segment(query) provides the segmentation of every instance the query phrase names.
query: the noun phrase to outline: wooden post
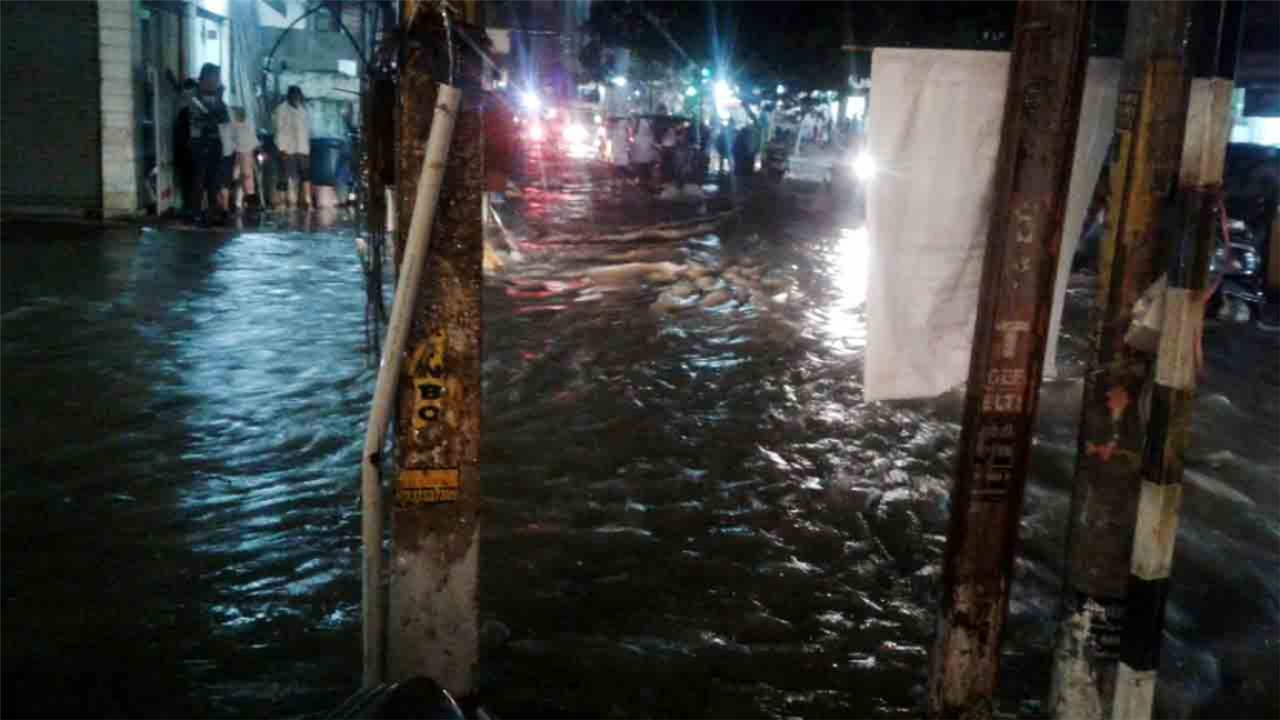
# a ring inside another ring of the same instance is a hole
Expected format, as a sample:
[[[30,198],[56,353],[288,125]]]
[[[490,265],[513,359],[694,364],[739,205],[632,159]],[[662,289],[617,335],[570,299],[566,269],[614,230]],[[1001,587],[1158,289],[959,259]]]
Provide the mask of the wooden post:
[[[458,697],[473,693],[478,655],[479,450],[480,440],[481,289],[483,157],[481,117],[477,104],[481,66],[476,54],[465,50],[459,32],[480,33],[452,14],[446,29],[439,3],[406,1],[402,7],[404,40],[399,89],[398,209],[397,255],[401,257],[417,184],[436,99],[436,83],[452,78],[464,95],[449,154],[398,393],[397,444],[399,467],[392,513],[392,547],[389,573],[388,680],[427,675]]]
[[[1091,323],[1094,354],[1084,387],[1081,427],[1069,522],[1067,568],[1062,617],[1058,635],[1050,703],[1059,718],[1103,718],[1111,701],[1124,615],[1124,606],[1145,432],[1138,405],[1151,368],[1148,356],[1124,343],[1135,302],[1156,278],[1158,251],[1155,232],[1159,204],[1172,192],[1177,174],[1186,105],[1186,85],[1182,57],[1185,4],[1177,0],[1131,3],[1126,32],[1125,59],[1109,173],[1107,224],[1100,254],[1098,288]]]
[[[1130,569],[1125,622],[1111,718],[1137,720],[1151,718],[1169,578],[1178,523],[1184,455],[1189,438],[1191,409],[1197,378],[1197,359],[1204,318],[1208,273],[1219,222],[1218,203],[1231,124],[1231,98],[1243,3],[1212,0],[1195,4],[1191,45],[1195,78],[1191,82],[1179,181],[1179,204],[1172,214],[1181,227],[1169,228],[1172,239],[1155,376]]]
[[[1007,614],[1008,591],[1041,377],[1041,371],[1087,57],[1089,5],[1085,2],[1024,0],[1018,5],[992,218],[984,262],[943,576],[943,595],[930,684],[930,714],[939,717],[991,717],[998,671],[1001,630]]]

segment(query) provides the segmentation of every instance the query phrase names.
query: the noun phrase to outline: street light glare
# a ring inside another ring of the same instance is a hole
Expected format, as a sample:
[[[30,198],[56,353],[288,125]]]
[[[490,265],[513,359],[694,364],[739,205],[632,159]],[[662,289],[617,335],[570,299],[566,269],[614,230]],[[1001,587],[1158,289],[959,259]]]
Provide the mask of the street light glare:
[[[522,105],[525,109],[536,113],[541,107],[541,101],[537,94],[530,90],[522,91],[520,98]]]
[[[626,76],[616,76],[611,79],[612,84],[617,87],[626,87],[628,82]]]

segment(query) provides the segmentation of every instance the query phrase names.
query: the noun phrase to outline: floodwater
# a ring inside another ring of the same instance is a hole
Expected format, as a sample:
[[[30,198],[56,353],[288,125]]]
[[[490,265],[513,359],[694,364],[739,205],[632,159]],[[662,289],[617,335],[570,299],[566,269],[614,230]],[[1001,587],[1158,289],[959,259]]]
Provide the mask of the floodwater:
[[[656,203],[577,175],[536,184],[504,211],[524,256],[487,281],[483,471],[486,500],[480,588],[485,640],[481,699],[501,716],[908,717],[920,714],[961,403],[958,392],[928,402],[868,403],[861,398],[865,237],[827,210],[815,185],[755,195],[744,190],[741,217],[688,239],[605,242],[593,234],[622,223],[686,217],[708,207]],[[5,225],[0,325],[3,381],[3,679],[6,716],[295,716],[322,713],[356,689],[359,679],[358,458],[374,376],[363,345],[364,292],[352,232],[272,230],[221,233]],[[1207,332],[1208,370],[1197,405],[1158,697],[1163,717],[1261,717],[1280,713],[1275,677],[1280,671],[1280,338],[1234,325]],[[1037,715],[1046,692],[1079,405],[1089,282],[1081,276],[1072,289],[1060,364],[1066,377],[1045,385],[1001,687],[1004,712]],[[705,281],[675,290],[665,262],[705,268]]]

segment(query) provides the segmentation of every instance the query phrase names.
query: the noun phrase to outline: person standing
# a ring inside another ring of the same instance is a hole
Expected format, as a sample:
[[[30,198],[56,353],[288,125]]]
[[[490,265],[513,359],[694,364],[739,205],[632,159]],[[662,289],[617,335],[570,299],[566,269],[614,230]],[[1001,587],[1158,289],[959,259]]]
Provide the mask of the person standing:
[[[721,175],[726,174],[730,165],[730,153],[733,143],[734,126],[731,120],[723,123],[716,137],[715,143],[715,147],[717,155],[717,173]]]
[[[295,85],[288,88],[286,101],[277,107],[273,116],[276,144],[281,156],[281,162],[288,181],[287,205],[291,208],[300,205],[308,209],[312,208],[310,173],[310,136],[309,117],[301,88]],[[295,199],[298,187],[303,197]]]
[[[219,208],[223,211],[229,211],[233,209],[234,196],[233,189],[236,166],[235,135],[229,111],[227,121],[219,125],[219,138],[222,151],[222,160],[220,170],[220,178]],[[218,90],[218,100],[225,103],[225,88],[220,86]]]
[[[754,168],[757,138],[755,132],[754,125],[749,122],[736,132],[732,143],[733,165],[733,174],[738,177],[750,177],[754,172]]]
[[[193,172],[193,209],[204,220],[222,216],[219,210],[219,196],[223,186],[222,175],[223,165],[222,126],[229,124],[229,114],[220,97],[220,68],[216,65],[208,63],[201,68],[197,95],[190,104],[191,118],[190,142]]]
[[[609,118],[607,128],[610,156],[615,178],[622,179],[626,176],[630,153],[627,123],[624,118]]]
[[[637,124],[634,142],[631,149],[630,160],[636,176],[645,187],[651,187],[653,176],[653,167],[657,157],[657,152],[653,127],[651,118],[640,118]]]
[[[178,109],[173,130],[173,143],[174,165],[176,176],[175,180],[181,194],[182,208],[186,214],[193,216],[199,211],[194,192],[194,168],[191,143],[191,129],[192,105],[196,98],[198,83],[191,77],[182,82],[182,90],[177,102]]]
[[[236,167],[239,172],[239,181],[235,185],[243,195],[238,204],[247,209],[258,207],[256,172],[254,157],[259,143],[253,128],[247,121],[247,114],[243,108],[234,108],[232,125]]]
[[[677,134],[679,129],[672,123],[662,132],[660,152],[660,179],[663,184],[670,184],[676,182],[677,170],[677,154],[676,150],[678,142]]]

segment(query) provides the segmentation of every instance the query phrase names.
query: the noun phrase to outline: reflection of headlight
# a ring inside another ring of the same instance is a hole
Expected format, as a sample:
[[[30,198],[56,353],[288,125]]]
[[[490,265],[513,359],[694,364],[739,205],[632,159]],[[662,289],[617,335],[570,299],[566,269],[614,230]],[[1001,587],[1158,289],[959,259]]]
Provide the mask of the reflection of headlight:
[[[878,165],[874,159],[867,152],[862,152],[857,155],[852,162],[852,169],[856,179],[862,182],[869,182],[877,175],[879,170]]]
[[[562,133],[565,141],[569,143],[585,143],[589,136],[585,128],[581,124],[573,123],[565,126]]]

